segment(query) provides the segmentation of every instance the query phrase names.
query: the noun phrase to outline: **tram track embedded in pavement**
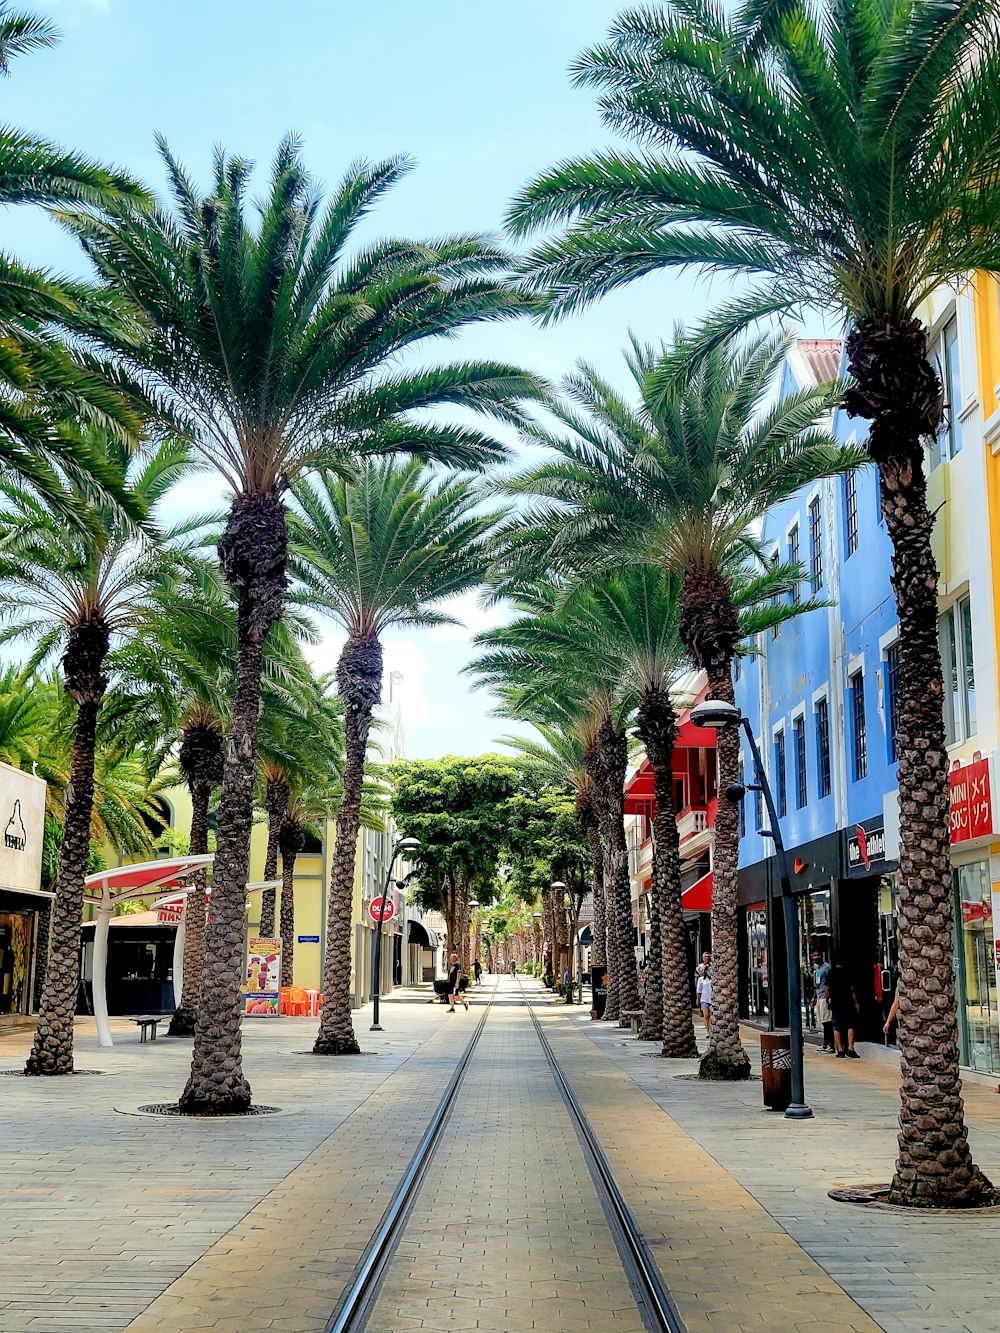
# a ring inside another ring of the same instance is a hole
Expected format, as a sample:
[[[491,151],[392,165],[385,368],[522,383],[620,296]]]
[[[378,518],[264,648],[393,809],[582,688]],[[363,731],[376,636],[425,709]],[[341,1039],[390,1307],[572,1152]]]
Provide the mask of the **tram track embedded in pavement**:
[[[372,1238],[365,1250],[354,1276],[323,1333],[357,1333],[364,1328],[377,1295],[382,1276],[392,1256],[410,1210],[432,1158],[473,1054],[481,1036],[499,987],[499,977],[491,996],[455,1069],[442,1097]]]
[[[685,1326],[665,1285],[640,1229],[618,1186],[609,1162],[585,1113],[559,1065],[547,1036],[522,985],[521,991],[541,1046],[578,1133],[594,1182],[602,1201],[623,1266],[641,1300],[643,1310],[656,1333],[686,1333]]]

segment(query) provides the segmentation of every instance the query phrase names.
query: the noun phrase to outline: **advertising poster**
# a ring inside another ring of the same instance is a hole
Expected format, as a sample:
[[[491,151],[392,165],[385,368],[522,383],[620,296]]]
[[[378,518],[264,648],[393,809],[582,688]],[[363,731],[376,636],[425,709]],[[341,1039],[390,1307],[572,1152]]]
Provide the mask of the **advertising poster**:
[[[244,1015],[254,1017],[279,1017],[281,959],[281,939],[251,936],[248,942]]]

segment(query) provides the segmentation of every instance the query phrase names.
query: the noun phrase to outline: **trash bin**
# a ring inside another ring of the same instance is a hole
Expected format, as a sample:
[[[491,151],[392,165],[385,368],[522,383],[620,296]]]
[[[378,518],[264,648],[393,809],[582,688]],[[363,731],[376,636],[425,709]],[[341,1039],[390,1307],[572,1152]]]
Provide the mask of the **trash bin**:
[[[766,1107],[775,1111],[785,1111],[791,1103],[791,1048],[790,1033],[787,1029],[760,1033],[763,1098]]]

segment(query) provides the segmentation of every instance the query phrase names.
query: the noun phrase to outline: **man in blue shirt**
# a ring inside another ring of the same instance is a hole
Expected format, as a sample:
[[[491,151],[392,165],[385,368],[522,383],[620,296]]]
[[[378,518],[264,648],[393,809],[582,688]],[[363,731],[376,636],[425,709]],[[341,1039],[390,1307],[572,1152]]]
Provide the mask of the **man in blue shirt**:
[[[832,1011],[830,1002],[829,979],[831,968],[819,949],[813,948],[811,956],[813,971],[814,992],[816,1002],[817,1020],[823,1027],[823,1052],[833,1053],[835,1049]]]

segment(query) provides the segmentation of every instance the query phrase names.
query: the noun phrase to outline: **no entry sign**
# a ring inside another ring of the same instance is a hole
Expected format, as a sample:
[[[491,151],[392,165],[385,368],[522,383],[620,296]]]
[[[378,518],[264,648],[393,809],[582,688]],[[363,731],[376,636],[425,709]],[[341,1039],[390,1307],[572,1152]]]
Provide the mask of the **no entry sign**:
[[[379,919],[382,908],[382,898],[379,896],[372,900],[369,906],[369,913],[372,919],[377,923]],[[395,910],[392,898],[386,898],[385,902],[384,913],[382,917],[383,922],[387,922],[393,918]]]

